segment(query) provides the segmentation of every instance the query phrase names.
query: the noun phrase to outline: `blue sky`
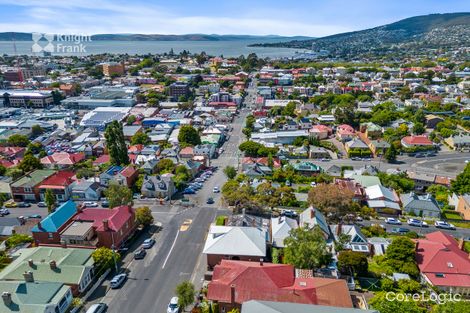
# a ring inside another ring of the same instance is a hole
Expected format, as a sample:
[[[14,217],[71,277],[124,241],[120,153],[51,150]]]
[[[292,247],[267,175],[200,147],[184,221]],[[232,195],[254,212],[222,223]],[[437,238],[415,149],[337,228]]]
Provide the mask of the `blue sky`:
[[[13,31],[86,34],[109,33],[186,34],[191,33],[224,34],[241,34],[264,35],[268,34],[289,35],[323,36],[348,31],[358,30],[393,22],[408,17],[433,13],[470,12],[470,1],[466,0],[358,0],[354,1],[340,0],[303,0],[299,1],[291,0],[278,1],[274,0],[231,0],[169,0],[165,1],[137,0],[133,1],[107,0],[0,0],[0,32]]]

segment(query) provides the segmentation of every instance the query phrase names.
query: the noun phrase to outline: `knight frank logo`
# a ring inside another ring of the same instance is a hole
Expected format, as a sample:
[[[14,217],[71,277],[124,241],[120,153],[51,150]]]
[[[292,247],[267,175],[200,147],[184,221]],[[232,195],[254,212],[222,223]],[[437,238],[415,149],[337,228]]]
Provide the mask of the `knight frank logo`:
[[[59,54],[81,54],[86,53],[86,46],[83,42],[91,42],[91,36],[87,35],[72,35],[58,34],[36,33],[32,33],[32,41],[33,39],[32,52],[37,53],[45,52]]]

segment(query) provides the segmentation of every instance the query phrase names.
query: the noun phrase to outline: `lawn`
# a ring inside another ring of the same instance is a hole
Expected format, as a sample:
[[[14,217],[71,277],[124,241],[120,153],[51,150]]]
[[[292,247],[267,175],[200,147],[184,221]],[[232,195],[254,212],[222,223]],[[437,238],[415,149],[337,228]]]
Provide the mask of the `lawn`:
[[[225,225],[225,221],[227,217],[228,216],[220,215],[222,216],[217,216],[216,220],[216,224],[217,226],[221,226]]]
[[[462,220],[462,218],[457,212],[447,211],[449,210],[445,211],[444,210],[443,214],[446,219],[449,219]]]

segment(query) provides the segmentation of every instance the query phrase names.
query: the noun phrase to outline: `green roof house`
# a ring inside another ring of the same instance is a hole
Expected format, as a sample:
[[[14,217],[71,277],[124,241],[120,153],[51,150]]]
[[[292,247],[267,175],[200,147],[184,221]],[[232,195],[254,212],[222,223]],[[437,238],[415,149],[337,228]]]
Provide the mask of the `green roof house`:
[[[291,165],[294,167],[294,170],[305,176],[312,176],[317,174],[321,172],[322,171],[321,167],[311,162],[298,162],[300,163],[295,163]]]
[[[39,189],[38,187],[42,181],[54,174],[56,172],[53,170],[42,169],[44,170],[36,170],[29,173],[23,176],[11,184],[12,197],[18,201],[39,201]]]

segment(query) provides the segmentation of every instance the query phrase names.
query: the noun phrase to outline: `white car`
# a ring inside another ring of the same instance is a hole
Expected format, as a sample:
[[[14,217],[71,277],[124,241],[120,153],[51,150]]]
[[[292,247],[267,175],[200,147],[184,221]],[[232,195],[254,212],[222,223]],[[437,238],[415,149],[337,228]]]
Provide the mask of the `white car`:
[[[312,187],[316,187],[316,182],[311,182],[310,185]]]
[[[407,220],[407,224],[411,226],[422,227],[428,227],[428,224],[426,222],[416,219],[411,218]]]
[[[125,273],[121,273],[123,274],[119,274],[115,276],[114,276],[110,282],[110,287],[113,289],[119,288],[124,282],[127,278],[127,274]]]
[[[86,201],[82,203],[84,204],[83,205],[86,207],[97,207],[99,206],[97,202]]]
[[[450,230],[454,230],[457,228],[452,224],[448,223],[444,221],[436,221],[434,225],[435,225],[436,228],[446,229]]]
[[[179,313],[180,307],[179,309],[178,301],[178,297],[172,297],[168,305],[167,312],[168,313]]]
[[[213,192],[215,193],[219,193],[220,192],[220,188],[216,186],[216,187],[213,188]]]
[[[401,225],[402,223],[401,221],[395,218],[386,218],[385,222],[388,224],[395,225]]]

